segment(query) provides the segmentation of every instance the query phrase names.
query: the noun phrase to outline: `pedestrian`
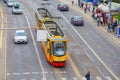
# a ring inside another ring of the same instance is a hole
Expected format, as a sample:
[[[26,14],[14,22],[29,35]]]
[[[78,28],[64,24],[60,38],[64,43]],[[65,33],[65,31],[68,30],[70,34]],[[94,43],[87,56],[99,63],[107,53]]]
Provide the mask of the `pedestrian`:
[[[78,6],[81,7],[81,5],[80,0],[78,0]]]
[[[116,27],[117,27],[117,21],[115,19],[115,21],[112,26],[113,27],[111,27],[113,32],[114,32]]]
[[[87,8],[90,13],[90,5],[89,3]]]
[[[84,7],[84,11],[86,14],[87,10],[87,9],[88,8]]]
[[[103,17],[101,15],[100,20],[100,24],[103,25]]]
[[[83,9],[84,4],[82,1],[81,6]]]
[[[108,29],[107,27],[109,33],[110,31],[111,33],[111,24],[109,20],[107,23]]]
[[[99,28],[100,24],[100,19],[101,18],[97,17],[97,25]]]
[[[90,80],[90,72],[89,70],[85,76],[86,80]]]
[[[71,1],[73,6],[74,3],[74,0]]]

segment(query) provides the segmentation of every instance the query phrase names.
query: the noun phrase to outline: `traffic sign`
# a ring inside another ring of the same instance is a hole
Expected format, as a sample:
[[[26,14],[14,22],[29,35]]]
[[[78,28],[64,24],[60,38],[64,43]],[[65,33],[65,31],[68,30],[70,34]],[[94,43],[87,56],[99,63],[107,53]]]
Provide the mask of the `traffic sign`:
[[[120,36],[120,25],[117,29],[118,30],[117,33],[119,39]]]
[[[37,39],[35,40],[40,41],[47,41],[47,31],[45,30],[37,30]]]

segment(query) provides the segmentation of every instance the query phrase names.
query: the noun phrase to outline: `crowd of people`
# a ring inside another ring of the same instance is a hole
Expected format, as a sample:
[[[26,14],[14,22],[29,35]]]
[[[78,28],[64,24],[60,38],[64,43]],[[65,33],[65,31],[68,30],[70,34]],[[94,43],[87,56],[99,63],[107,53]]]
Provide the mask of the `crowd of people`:
[[[92,15],[91,15],[93,19],[95,19],[97,23],[98,28],[100,26],[107,26],[108,27],[107,30],[109,32],[113,31],[114,33],[115,31],[115,29],[117,26],[118,25],[117,20],[114,19],[113,16],[110,15],[110,13],[100,11],[97,7],[91,4],[83,3],[85,2],[80,2],[80,0],[78,0],[78,6],[81,8],[83,8],[85,13],[87,13],[87,11],[92,12]],[[92,6],[91,7],[91,5],[92,5]]]

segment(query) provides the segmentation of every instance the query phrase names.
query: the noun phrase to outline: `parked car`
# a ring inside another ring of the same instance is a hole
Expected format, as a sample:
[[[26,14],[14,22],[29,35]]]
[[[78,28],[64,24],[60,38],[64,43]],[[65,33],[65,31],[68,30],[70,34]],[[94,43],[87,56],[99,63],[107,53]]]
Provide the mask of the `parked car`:
[[[82,17],[80,16],[73,16],[71,19],[71,23],[76,26],[84,26],[84,21]]]
[[[12,13],[15,14],[22,14],[23,11],[22,10],[19,3],[15,2],[17,3],[14,3],[12,10]]]
[[[7,3],[7,0],[4,0],[4,3]]]
[[[7,5],[8,7],[12,7],[14,4],[14,0],[7,0]]]
[[[59,3],[57,7],[58,10],[63,11],[69,11],[69,8],[67,4],[63,3]]]
[[[27,43],[28,41],[27,40],[27,36],[25,31],[23,30],[16,30],[16,32],[14,36],[14,43]]]

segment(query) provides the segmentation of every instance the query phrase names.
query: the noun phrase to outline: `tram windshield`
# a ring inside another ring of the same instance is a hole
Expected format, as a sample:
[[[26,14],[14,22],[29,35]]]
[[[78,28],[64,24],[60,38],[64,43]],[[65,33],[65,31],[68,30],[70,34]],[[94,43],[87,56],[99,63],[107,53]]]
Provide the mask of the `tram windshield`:
[[[54,55],[57,56],[61,56],[65,54],[66,47],[64,46],[66,46],[65,43],[66,42],[54,42]]]

